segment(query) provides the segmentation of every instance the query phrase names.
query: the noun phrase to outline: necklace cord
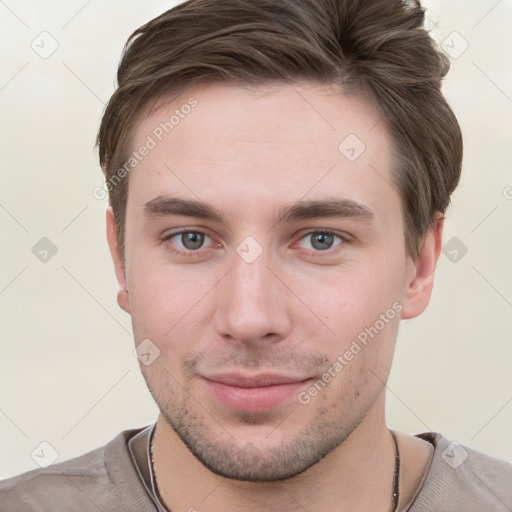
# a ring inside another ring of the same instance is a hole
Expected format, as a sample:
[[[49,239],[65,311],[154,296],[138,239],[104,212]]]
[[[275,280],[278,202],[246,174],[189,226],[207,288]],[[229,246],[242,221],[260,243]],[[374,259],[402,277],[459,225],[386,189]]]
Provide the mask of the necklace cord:
[[[393,498],[391,512],[396,512],[398,507],[399,499],[399,487],[400,465],[400,456],[397,439],[395,433],[390,430],[394,441],[395,449],[395,466],[393,478]],[[153,435],[151,435],[149,444],[150,462],[150,472],[153,485],[155,491],[157,490],[156,483],[156,476],[154,468],[153,451]]]
[[[396,512],[398,507],[399,499],[399,487],[400,465],[400,457],[397,439],[395,433],[390,430],[394,441],[395,447],[395,467],[393,479],[393,495],[392,512]]]

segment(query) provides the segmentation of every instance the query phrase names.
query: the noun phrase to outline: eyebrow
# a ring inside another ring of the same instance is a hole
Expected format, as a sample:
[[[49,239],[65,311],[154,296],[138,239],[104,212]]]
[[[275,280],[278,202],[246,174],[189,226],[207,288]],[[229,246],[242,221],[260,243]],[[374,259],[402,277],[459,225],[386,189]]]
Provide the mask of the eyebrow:
[[[363,221],[371,221],[375,220],[376,216],[367,206],[348,199],[329,198],[322,200],[299,201],[287,206],[282,207],[277,218],[277,223],[320,218],[350,218]]]
[[[362,221],[373,221],[376,217],[373,211],[364,205],[348,199],[328,198],[321,200],[298,201],[282,207],[279,211],[275,224],[319,218],[349,218]],[[156,217],[178,215],[210,220],[226,224],[226,219],[215,207],[198,200],[192,200],[168,196],[158,196],[144,204],[144,216],[149,217]]]
[[[219,222],[225,223],[223,216],[213,207],[201,201],[184,199],[170,196],[159,196],[144,204],[144,215],[148,217],[155,217],[177,215],[194,217],[204,219],[208,219]]]

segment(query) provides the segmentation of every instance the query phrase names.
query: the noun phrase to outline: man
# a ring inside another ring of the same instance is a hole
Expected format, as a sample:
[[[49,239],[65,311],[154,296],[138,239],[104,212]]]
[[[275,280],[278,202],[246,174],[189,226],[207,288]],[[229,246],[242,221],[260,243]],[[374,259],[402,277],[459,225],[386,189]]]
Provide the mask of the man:
[[[422,27],[424,14],[418,3],[386,0],[189,0],[138,29],[129,39],[118,72],[119,85],[105,111],[97,140],[110,201],[106,216],[108,241],[119,285],[118,304],[131,315],[142,372],[161,413],[155,425],[123,432],[106,446],[72,460],[10,479],[0,485],[1,510],[202,511],[452,511],[512,510],[512,466],[430,432],[414,436],[389,430],[384,415],[385,391],[400,320],[418,317],[428,305],[442,242],[443,216],[461,174],[462,146],[460,127],[439,89],[449,65]]]

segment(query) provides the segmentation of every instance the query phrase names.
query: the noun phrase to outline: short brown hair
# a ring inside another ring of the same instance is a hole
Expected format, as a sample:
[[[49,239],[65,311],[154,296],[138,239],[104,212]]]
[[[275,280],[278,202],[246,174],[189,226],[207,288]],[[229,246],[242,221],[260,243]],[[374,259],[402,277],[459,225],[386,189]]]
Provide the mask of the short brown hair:
[[[127,160],[135,125],[149,105],[198,83],[221,82],[234,85],[263,85],[273,83],[294,83],[305,81],[322,84],[339,84],[346,93],[361,93],[370,100],[387,124],[394,144],[397,168],[393,170],[393,182],[401,197],[407,253],[416,260],[423,237],[435,221],[436,212],[444,213],[460,178],[462,159],[462,136],[456,117],[441,92],[441,84],[450,66],[449,59],[440,51],[423,26],[425,13],[417,0],[189,0],[139,27],[127,40],[117,74],[118,87],[110,99],[103,116],[97,139],[100,162],[108,184],[109,200],[113,209],[121,254],[124,260],[124,238],[128,180],[111,181]]]

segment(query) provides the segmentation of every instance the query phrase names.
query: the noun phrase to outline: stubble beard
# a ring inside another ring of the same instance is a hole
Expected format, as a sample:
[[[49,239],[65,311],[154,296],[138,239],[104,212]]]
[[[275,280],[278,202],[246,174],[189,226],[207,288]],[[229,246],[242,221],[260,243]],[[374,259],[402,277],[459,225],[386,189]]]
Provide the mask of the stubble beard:
[[[353,397],[359,401],[344,407],[337,402],[319,407],[308,424],[290,434],[289,439],[277,445],[257,446],[251,442],[236,441],[233,435],[202,408],[194,398],[189,397],[188,403],[197,409],[196,413],[190,409],[185,400],[178,401],[171,398],[166,402],[152,392],[153,397],[166,421],[188,449],[204,466],[217,475],[234,480],[253,482],[274,482],[290,479],[306,471],[343,443],[365,418],[380,393],[366,397],[366,402],[362,404],[359,392],[355,391]],[[267,415],[259,413],[238,413],[239,423],[245,426],[249,425],[268,424]],[[287,423],[286,419],[275,428],[284,429]],[[346,415],[342,409],[350,410],[350,414]],[[315,406],[311,403],[300,407]]]

